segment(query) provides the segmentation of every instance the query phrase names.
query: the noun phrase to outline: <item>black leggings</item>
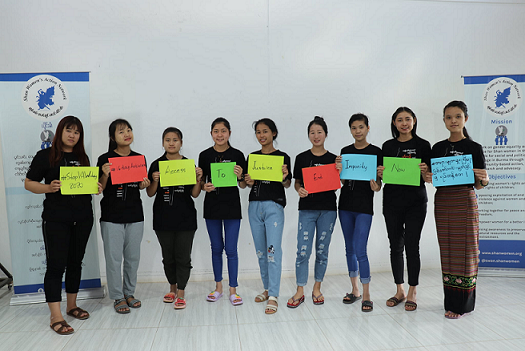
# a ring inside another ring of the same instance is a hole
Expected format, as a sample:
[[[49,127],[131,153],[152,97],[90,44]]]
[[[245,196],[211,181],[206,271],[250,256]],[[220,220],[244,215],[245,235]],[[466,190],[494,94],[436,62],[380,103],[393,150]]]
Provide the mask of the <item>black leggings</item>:
[[[177,288],[184,291],[190,276],[190,272],[192,268],[191,263],[191,254],[195,230],[190,230],[188,231],[155,231],[161,246],[164,270],[169,283],[173,285],[177,284]]]
[[[60,222],[42,221],[42,228],[46,251],[47,267],[44,279],[44,286],[46,302],[61,302],[62,278],[65,270],[65,289],[67,293],[78,293],[81,279],[81,274],[82,262],[87,244],[93,224],[93,218],[89,220],[78,222]]]
[[[420,264],[419,246],[420,238],[426,215],[427,207],[427,203],[418,203],[420,204],[409,206],[383,206],[383,213],[390,243],[390,249],[391,265],[395,283],[400,284],[404,283],[404,267],[403,250],[406,254],[408,277],[408,284],[411,286],[417,286],[419,277],[421,262]]]

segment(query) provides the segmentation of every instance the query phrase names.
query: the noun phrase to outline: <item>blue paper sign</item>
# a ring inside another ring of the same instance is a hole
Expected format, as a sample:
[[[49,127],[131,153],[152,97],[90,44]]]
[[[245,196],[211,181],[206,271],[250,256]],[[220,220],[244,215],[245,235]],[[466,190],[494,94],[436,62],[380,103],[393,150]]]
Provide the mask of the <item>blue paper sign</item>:
[[[462,155],[460,156],[456,156],[437,158],[431,159],[431,166],[433,175],[432,179],[434,187],[446,186],[470,184],[474,184],[474,177],[472,155]]]
[[[377,155],[355,154],[342,154],[342,168],[340,176],[341,179],[350,180],[364,180],[362,181],[376,180],[377,174]]]

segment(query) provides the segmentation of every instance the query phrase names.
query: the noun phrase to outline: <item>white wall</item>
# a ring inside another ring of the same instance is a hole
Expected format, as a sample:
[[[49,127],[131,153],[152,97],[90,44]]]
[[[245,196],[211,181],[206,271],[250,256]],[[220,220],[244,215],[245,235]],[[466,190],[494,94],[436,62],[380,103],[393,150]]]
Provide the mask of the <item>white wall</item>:
[[[279,128],[278,146],[292,157],[310,147],[306,131],[307,124],[315,114],[324,115],[330,131],[325,147],[335,153],[352,141],[347,125],[348,118],[355,112],[365,112],[371,119],[370,141],[379,146],[390,137],[390,118],[395,108],[405,104],[417,113],[419,134],[433,143],[448,135],[441,121],[441,109],[450,100],[463,98],[462,75],[474,75],[524,73],[525,41],[525,2],[396,1],[236,0],[217,2],[199,0],[187,1],[62,1],[40,2],[23,0],[0,3],[0,72],[36,72],[91,71],[92,160],[107,151],[107,127],[114,118],[127,118],[134,128],[135,138],[133,149],[146,155],[149,163],[162,154],[161,133],[168,126],[180,127],[184,134],[183,154],[190,158],[198,158],[198,153],[213,144],[208,134],[211,121],[219,115],[228,118],[232,125],[232,144],[246,154],[259,148],[250,124],[261,117],[273,117]],[[143,193],[146,223],[139,274],[141,280],[164,280],[159,246],[152,228],[151,200]],[[375,213],[368,250],[372,271],[390,270],[389,253],[379,194],[376,198]],[[196,200],[199,219],[193,254],[193,279],[212,279],[209,242],[202,217],[202,196]],[[289,188],[283,245],[285,274],[293,275],[296,242],[297,194]],[[246,213],[248,189],[242,192],[243,216],[239,246],[241,277],[257,276],[258,269]],[[429,214],[422,234],[421,255],[423,267],[439,267],[439,254],[433,220],[433,189],[429,187]],[[343,238],[338,224],[332,242],[328,273],[346,272]],[[2,187],[0,194],[0,262],[11,269],[4,192]],[[99,245],[102,276],[105,270],[101,244]],[[97,219],[100,213],[97,199]]]

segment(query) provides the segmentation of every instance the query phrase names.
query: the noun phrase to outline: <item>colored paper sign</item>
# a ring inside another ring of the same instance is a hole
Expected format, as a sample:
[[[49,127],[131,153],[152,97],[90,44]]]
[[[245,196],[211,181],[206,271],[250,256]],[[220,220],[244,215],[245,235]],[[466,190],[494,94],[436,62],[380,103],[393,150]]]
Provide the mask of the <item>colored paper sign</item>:
[[[253,180],[261,180],[281,182],[283,178],[282,167],[284,163],[284,156],[261,155],[257,154],[250,154],[248,158],[248,173]]]
[[[61,182],[60,192],[64,195],[71,195],[94,194],[98,194],[98,185],[99,171],[98,167],[60,167],[60,173],[59,177]]]
[[[226,187],[237,186],[237,177],[234,172],[234,168],[236,164],[235,162],[226,162],[222,163],[211,163],[210,166],[211,174],[211,178],[212,184],[216,187]]]
[[[364,180],[362,181],[376,180],[377,176],[377,155],[353,154],[342,154],[342,168],[340,176],[341,179],[352,180]]]
[[[188,185],[192,185],[196,184],[195,163],[193,159],[184,159],[182,160],[175,160],[159,161],[160,185],[162,187],[171,186]]]
[[[341,188],[341,184],[340,180],[339,173],[336,168],[335,163],[314,167],[308,167],[302,169],[303,177],[303,182],[306,190],[310,193],[315,193],[327,191],[334,190]]]
[[[420,164],[422,159],[412,158],[383,157],[383,165],[385,168],[383,172],[383,182],[386,184],[393,184],[417,186],[420,186],[420,174],[419,162]]]
[[[137,182],[141,182],[147,175],[147,170],[144,155],[137,156],[117,157],[107,159],[111,164],[110,169],[112,184],[121,184]]]
[[[434,187],[469,184],[474,184],[474,177],[472,155],[459,155],[461,156],[456,156],[437,158],[431,159],[431,167],[433,175],[432,179]]]

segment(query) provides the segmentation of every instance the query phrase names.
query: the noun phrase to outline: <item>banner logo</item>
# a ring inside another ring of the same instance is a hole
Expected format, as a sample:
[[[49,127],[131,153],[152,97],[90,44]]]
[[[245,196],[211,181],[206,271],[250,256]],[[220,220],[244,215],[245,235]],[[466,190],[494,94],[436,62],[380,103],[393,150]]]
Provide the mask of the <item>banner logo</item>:
[[[41,121],[53,120],[63,116],[68,107],[69,99],[69,95],[63,82],[51,75],[37,75],[28,80],[22,91],[22,103],[25,111],[31,116]]]
[[[499,77],[489,82],[485,88],[483,100],[485,110],[489,111],[493,115],[501,117],[509,115],[515,112],[520,107],[522,100],[522,93],[516,81],[507,77]]]

